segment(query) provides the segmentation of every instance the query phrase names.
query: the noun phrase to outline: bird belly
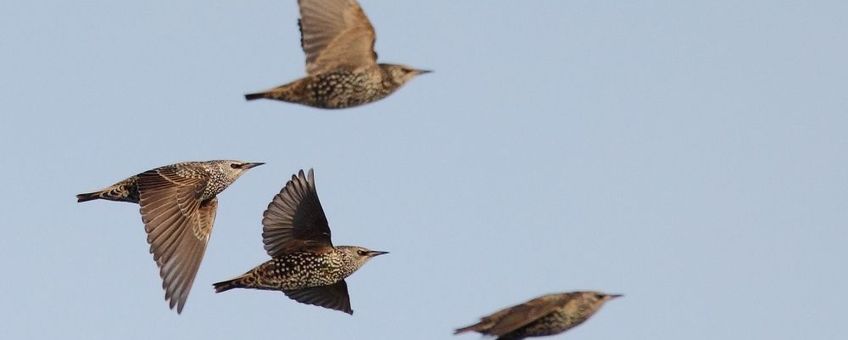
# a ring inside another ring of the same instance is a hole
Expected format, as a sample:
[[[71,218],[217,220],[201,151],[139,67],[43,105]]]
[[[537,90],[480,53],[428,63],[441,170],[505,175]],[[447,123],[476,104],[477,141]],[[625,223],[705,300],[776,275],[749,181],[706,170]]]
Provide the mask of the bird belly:
[[[559,334],[582,323],[587,318],[570,316],[564,311],[555,311],[531,323],[519,330],[523,334],[526,336],[543,336]]]
[[[391,92],[386,90],[381,79],[373,79],[369,73],[365,72],[356,72],[341,71],[313,76],[313,80],[307,87],[307,92],[309,95],[309,102],[305,104],[322,108],[333,109],[338,109],[356,106],[376,101],[385,97]]]
[[[257,278],[254,289],[291,290],[319,286],[331,285],[343,279],[344,274],[339,265],[329,257],[306,253],[295,253],[282,258],[269,261],[257,268]]]

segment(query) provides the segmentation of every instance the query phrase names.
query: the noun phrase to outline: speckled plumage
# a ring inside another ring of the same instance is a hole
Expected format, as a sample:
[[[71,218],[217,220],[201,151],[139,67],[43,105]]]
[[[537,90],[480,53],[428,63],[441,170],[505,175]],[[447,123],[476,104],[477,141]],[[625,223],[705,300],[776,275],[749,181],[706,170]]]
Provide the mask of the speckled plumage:
[[[591,291],[551,294],[545,295],[515,306],[509,307],[482,318],[480,322],[455,330],[456,334],[471,331],[475,331],[487,335],[498,336],[497,340],[518,340],[531,337],[554,335],[564,332],[584,322],[602,307],[605,302],[621,296]]]
[[[217,195],[224,190],[247,170],[262,164],[225,160],[201,162],[187,162],[168,165],[153,169],[128,178],[99,191],[77,195],[78,203],[98,199],[135,203],[139,204],[150,249],[159,268],[169,306],[176,309],[179,314],[184,306],[204,253],[214,222],[217,205]]]
[[[388,96],[414,77],[429,72],[402,65],[376,63],[377,55],[373,48],[375,39],[375,34],[370,22],[356,1],[350,0],[299,0],[300,15],[301,44],[306,56],[307,76],[292,82],[270,90],[245,95],[247,100],[260,99],[271,99],[301,104],[318,108],[337,109],[356,106],[376,101]]]
[[[372,258],[387,253],[354,246],[333,246],[330,240],[330,230],[315,188],[313,170],[309,171],[308,178],[301,169],[274,198],[264,213],[263,226],[263,236],[266,250],[272,259],[233,279],[213,284],[217,293],[236,288],[246,288],[281,291],[291,298],[299,302],[337,310],[352,314],[345,278],[351,275]]]

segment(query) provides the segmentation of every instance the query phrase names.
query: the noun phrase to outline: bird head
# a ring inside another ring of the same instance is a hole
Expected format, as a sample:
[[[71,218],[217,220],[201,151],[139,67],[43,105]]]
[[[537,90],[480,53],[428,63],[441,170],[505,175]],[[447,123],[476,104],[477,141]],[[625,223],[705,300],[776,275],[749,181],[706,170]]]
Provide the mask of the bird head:
[[[581,295],[585,303],[589,304],[593,310],[597,310],[606,302],[613,299],[618,298],[624,296],[620,294],[607,294],[599,292],[591,291],[581,292]]]
[[[220,172],[226,176],[227,180],[231,183],[240,177],[245,172],[250,169],[265,164],[261,162],[248,162],[233,160],[219,160],[217,161],[212,161],[218,168]]]
[[[381,67],[389,74],[391,81],[398,85],[402,85],[404,84],[416,76],[432,72],[433,71],[427,70],[422,70],[413,68],[405,65],[389,64],[380,64]]]
[[[367,262],[374,257],[389,253],[384,251],[376,251],[368,249],[363,247],[353,246],[337,246],[336,248],[344,252],[347,256],[348,260],[352,262],[357,269],[363,266]]]

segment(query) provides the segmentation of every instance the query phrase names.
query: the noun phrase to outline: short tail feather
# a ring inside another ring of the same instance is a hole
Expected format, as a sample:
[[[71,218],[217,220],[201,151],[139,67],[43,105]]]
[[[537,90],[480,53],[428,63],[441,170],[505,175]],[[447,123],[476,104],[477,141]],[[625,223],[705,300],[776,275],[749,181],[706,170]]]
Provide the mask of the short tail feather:
[[[267,93],[262,92],[260,93],[255,93],[245,94],[245,99],[248,101],[265,98],[266,94]]]
[[[216,293],[220,293],[226,291],[236,288],[238,288],[241,286],[238,284],[239,278],[235,279],[214,283],[213,286],[214,288]]]
[[[458,334],[474,330],[475,326],[477,326],[476,324],[471,326],[456,329],[454,332],[454,334]]]
[[[78,203],[83,202],[99,199],[101,198],[100,196],[101,192],[93,192],[89,193],[84,193],[76,195],[77,201]]]
[[[479,332],[485,335],[495,335],[489,333],[489,331],[493,325],[485,320],[481,320],[480,322],[464,327],[456,329],[453,334],[458,334],[471,331]]]

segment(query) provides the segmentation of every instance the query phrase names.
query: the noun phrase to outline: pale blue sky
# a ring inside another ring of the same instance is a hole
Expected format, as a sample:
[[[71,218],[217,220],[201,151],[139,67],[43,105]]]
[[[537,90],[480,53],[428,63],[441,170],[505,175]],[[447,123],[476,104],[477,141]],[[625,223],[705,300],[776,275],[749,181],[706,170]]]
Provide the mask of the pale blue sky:
[[[377,30],[379,59],[433,70],[382,102],[343,111],[325,111],[270,101],[244,102],[242,94],[291,81],[305,73],[296,23],[296,1],[11,1],[0,2],[0,135],[2,206],[0,335],[4,338],[123,339],[177,338],[190,339],[479,339],[478,335],[451,336],[451,331],[495,310],[549,292],[590,289],[626,294],[562,339],[846,339],[848,168],[848,1],[652,1],[630,2],[568,1],[361,1]],[[140,171],[177,161],[231,158],[266,162],[221,194],[218,217],[207,254],[182,316],[167,308],[136,206],[109,202],[75,203],[74,194],[104,186]],[[354,316],[299,304],[276,292],[241,290],[215,295],[211,283],[237,275],[267,259],[261,244],[261,212],[295,170],[315,167],[318,190],[337,243],[390,251],[348,278]]]

